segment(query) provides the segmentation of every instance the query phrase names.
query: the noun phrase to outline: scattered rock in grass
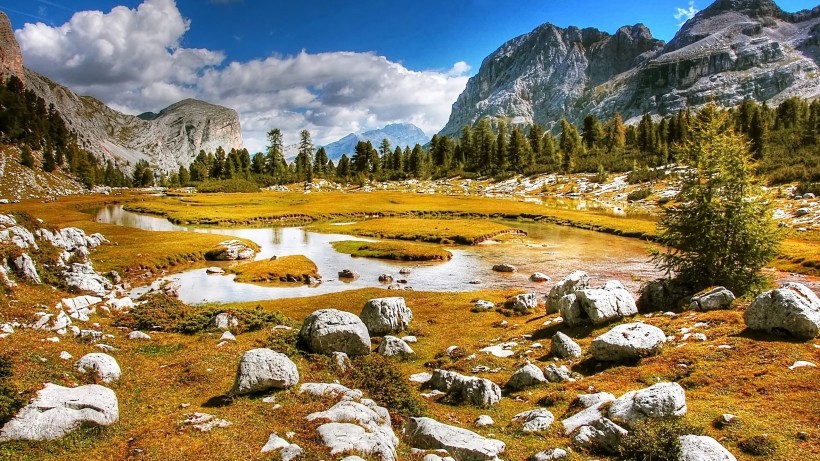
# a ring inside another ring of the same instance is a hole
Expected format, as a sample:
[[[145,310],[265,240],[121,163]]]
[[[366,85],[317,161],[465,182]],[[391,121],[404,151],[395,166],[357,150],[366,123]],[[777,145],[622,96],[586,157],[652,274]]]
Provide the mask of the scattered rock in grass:
[[[347,387],[337,383],[304,383],[299,387],[299,392],[305,394],[315,397],[334,397],[338,399],[345,398],[356,400],[361,399],[363,395],[361,390],[347,388]]]
[[[337,351],[332,353],[332,358],[333,362],[340,372],[344,373],[352,369],[352,363],[349,357],[346,353]]]
[[[401,340],[409,344],[414,344],[418,342],[418,340],[416,336],[411,335],[407,335],[402,337]]]
[[[505,342],[500,344],[484,347],[478,351],[497,357],[504,358],[513,356],[515,353],[514,348],[518,346],[518,343],[514,342]]]
[[[423,384],[428,382],[432,377],[432,374],[427,372],[421,372],[423,373],[418,373],[410,375],[409,380],[412,382],[419,383]]]
[[[666,340],[666,336],[660,328],[640,323],[631,323],[616,326],[606,333],[599,336],[592,341],[590,352],[595,359],[601,361],[618,361],[633,360],[657,354]]]
[[[547,431],[554,421],[555,419],[551,412],[542,408],[527,411],[516,414],[512,419],[513,422],[522,424],[522,431],[529,433],[538,433]]]
[[[306,343],[312,352],[329,355],[335,352],[343,352],[350,356],[370,354],[370,337],[366,326],[357,316],[351,313],[332,309],[322,309],[313,312],[305,319],[299,333],[300,338]]]
[[[679,437],[680,450],[675,461],[737,461],[734,456],[714,439],[707,436],[685,435]]]
[[[401,356],[407,356],[412,355],[415,353],[407,343],[396,337],[387,335],[382,340],[377,350],[378,353],[386,357]]]
[[[111,383],[119,380],[121,376],[121,370],[116,360],[112,357],[104,353],[88,353],[77,361],[74,366],[75,370],[81,373],[93,373],[100,382],[107,383]]]
[[[818,366],[817,365],[811,362],[805,361],[795,361],[794,364],[788,367],[790,370],[794,370],[799,368],[808,367],[815,368]]]
[[[730,291],[722,286],[718,286],[698,293],[692,297],[689,306],[690,309],[700,311],[707,311],[729,309],[735,299],[735,295]]]
[[[619,281],[607,281],[603,288],[578,290],[574,293],[575,299],[572,303],[563,301],[559,302],[561,315],[568,326],[577,326],[589,321],[594,325],[602,325],[615,320],[630,316],[636,315],[638,311],[633,297],[623,286]]]
[[[206,433],[211,431],[216,428],[224,428],[232,425],[233,423],[229,421],[215,417],[216,416],[206,413],[197,412],[186,416],[186,418],[182,424],[200,432]]]
[[[685,391],[678,383],[670,382],[662,382],[644,389],[628,392],[611,403],[608,409],[608,416],[612,421],[632,428],[638,423],[648,419],[660,419],[683,416],[687,411]]]
[[[582,354],[582,350],[580,346],[567,335],[559,331],[551,338],[551,353],[558,357],[569,360],[578,360]]]
[[[446,393],[446,398],[454,402],[467,402],[478,407],[489,407],[498,403],[501,399],[501,391],[500,387],[491,381],[485,378],[473,377],[465,376],[455,372],[451,371],[436,369],[433,373],[428,385],[432,388]]]
[[[266,348],[259,348],[244,352],[237,370],[237,375],[230,395],[243,395],[261,392],[273,389],[284,389],[289,388],[297,384],[299,380],[299,375],[296,365],[285,355]]]
[[[557,366],[554,364],[548,364],[544,369],[543,373],[545,377],[548,381],[552,383],[569,382],[574,382],[575,380],[571,375],[569,369],[565,365]]]
[[[495,304],[489,301],[483,300],[477,300],[474,304],[474,310],[477,311],[490,311],[495,308]]]
[[[571,294],[578,290],[585,289],[589,286],[589,277],[584,271],[575,271],[562,279],[552,287],[547,297],[547,306],[546,310],[547,314],[553,314],[559,312],[559,307],[558,303],[560,299],[567,295]]]
[[[271,433],[268,440],[261,450],[262,453],[267,453],[276,451],[284,448],[290,445],[286,440],[280,437],[275,433]]]
[[[28,281],[35,284],[41,284],[42,282],[33,260],[28,254],[24,253],[11,260],[19,276]]]
[[[531,456],[527,461],[557,461],[567,459],[569,455],[565,450],[559,448],[555,448],[542,451]]]
[[[817,336],[820,331],[820,300],[815,293],[805,286],[799,283],[789,282],[777,289],[760,294],[747,309],[744,315],[745,324],[752,330],[760,330],[775,333],[786,333],[801,339],[812,339]]]
[[[501,441],[483,437],[471,431],[457,427],[444,424],[427,417],[409,418],[404,427],[404,433],[411,447],[422,449],[443,449],[456,460],[483,461],[496,461],[499,455],[505,451],[506,445]]]
[[[388,297],[382,298],[371,299],[366,302],[359,317],[367,328],[369,333],[374,336],[380,336],[386,334],[398,332],[407,328],[413,317],[412,311],[407,306],[403,297]]]
[[[10,421],[0,429],[0,443],[15,440],[45,441],[59,439],[81,427],[91,425],[108,426],[117,422],[119,418],[119,410],[117,397],[111,389],[97,385],[88,385],[72,388],[47,383],[43,389],[37,392],[37,396]]]
[[[600,393],[586,394],[581,394],[577,396],[577,400],[584,408],[588,408],[598,404],[602,402],[610,402],[615,400],[615,395],[605,392],[598,392]]]
[[[719,429],[723,429],[730,426],[739,424],[740,420],[737,416],[732,414],[727,413],[722,415],[715,419],[713,423],[714,426]]]
[[[488,415],[481,415],[474,421],[474,425],[477,427],[489,427],[494,425],[494,422],[492,418]]]
[[[379,406],[369,399],[361,399],[360,401],[350,400],[341,400],[329,409],[325,411],[313,413],[307,416],[307,421],[329,421],[316,428],[323,443],[330,449],[332,455],[355,453],[367,456],[373,456],[385,461],[391,461],[397,459],[396,448],[398,444],[398,439],[393,432],[389,412],[383,407]]]
[[[232,342],[236,342],[236,338],[234,334],[233,334],[229,331],[224,331],[219,340],[221,342],[229,341]]]
[[[65,360],[70,360],[74,357],[71,354],[66,351],[61,351],[60,356],[59,354],[60,359]]]
[[[524,313],[534,309],[538,306],[537,294],[533,292],[516,295],[510,298],[505,301],[505,307],[519,313]]]
[[[150,335],[140,331],[131,331],[127,336],[128,339],[133,340],[151,340],[151,339]]]
[[[507,386],[508,387],[515,390],[519,390],[531,386],[537,385],[546,382],[546,379],[543,372],[534,364],[530,363],[522,367],[515,371],[508,381]]]
[[[573,443],[580,448],[592,451],[599,452],[609,453],[613,454],[617,452],[623,438],[628,434],[627,430],[619,426],[607,418],[602,418],[592,422],[588,425],[580,427],[573,437]]]
[[[106,279],[94,271],[91,263],[73,263],[63,273],[66,285],[72,290],[78,292],[89,292],[101,297],[105,295],[112,287],[111,283]]]

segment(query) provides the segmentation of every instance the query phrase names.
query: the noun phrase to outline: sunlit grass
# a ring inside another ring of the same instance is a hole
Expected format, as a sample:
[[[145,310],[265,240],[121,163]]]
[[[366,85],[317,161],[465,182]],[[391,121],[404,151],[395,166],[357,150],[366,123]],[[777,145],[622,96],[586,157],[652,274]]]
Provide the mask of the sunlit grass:
[[[316,264],[305,256],[299,255],[288,255],[269,260],[256,261],[235,266],[229,269],[232,273],[237,274],[235,282],[250,283],[265,285],[301,284],[306,282],[306,277],[319,278],[318,271]]]
[[[358,257],[405,261],[435,261],[448,260],[453,256],[450,252],[440,247],[432,245],[407,242],[398,242],[386,241],[372,242],[350,241],[339,241],[330,243],[336,251]]]

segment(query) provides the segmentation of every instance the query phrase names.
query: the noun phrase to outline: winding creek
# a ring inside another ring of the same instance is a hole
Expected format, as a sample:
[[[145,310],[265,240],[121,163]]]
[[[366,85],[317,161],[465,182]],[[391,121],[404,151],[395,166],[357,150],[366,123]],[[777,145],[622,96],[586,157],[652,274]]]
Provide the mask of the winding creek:
[[[301,254],[314,261],[323,280],[318,286],[270,287],[234,282],[234,275],[207,275],[205,269],[192,270],[163,277],[160,281],[170,280],[180,283],[180,299],[186,303],[255,301],[267,299],[302,297],[368,287],[385,287],[378,280],[379,274],[391,274],[397,279],[406,279],[409,288],[426,291],[472,291],[482,289],[518,288],[547,292],[551,284],[529,282],[532,272],[542,272],[556,280],[577,269],[588,272],[596,285],[613,278],[620,280],[630,291],[637,292],[642,281],[657,277],[659,273],[649,261],[647,242],[551,224],[512,222],[504,223],[525,230],[529,235],[525,240],[500,243],[491,242],[471,247],[452,247],[447,249],[454,255],[450,261],[425,263],[391,261],[352,257],[335,251],[329,243],[342,240],[365,240],[348,235],[311,232],[300,227],[246,228],[207,228],[176,225],[163,218],[137,214],[124,210],[121,205],[111,205],[96,211],[96,221],[159,232],[168,231],[185,231],[217,234],[251,240],[261,247],[256,259]],[[518,272],[506,275],[492,271],[492,265],[508,262],[518,267]],[[336,275],[342,269],[350,269],[361,274],[357,280],[341,282]],[[398,275],[401,268],[410,268],[410,275]],[[148,288],[136,288],[135,296]],[[478,280],[479,284],[469,283]]]

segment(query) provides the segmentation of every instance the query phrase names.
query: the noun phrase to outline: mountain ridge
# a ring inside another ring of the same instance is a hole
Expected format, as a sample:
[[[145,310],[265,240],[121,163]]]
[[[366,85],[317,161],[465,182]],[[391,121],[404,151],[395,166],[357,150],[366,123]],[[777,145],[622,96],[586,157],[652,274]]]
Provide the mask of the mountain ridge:
[[[388,139],[393,150],[398,146],[403,148],[407,146],[413,147],[416,144],[425,145],[430,139],[421,129],[410,123],[393,123],[381,128],[358,133],[351,133],[335,141],[324,146],[329,159],[335,162],[345,153],[350,157],[353,153],[356,145],[359,141],[369,141],[377,148],[383,139]]]
[[[17,43],[8,17],[0,10],[0,78],[16,75],[22,80],[27,89],[31,89],[48,104],[53,104],[65,121],[68,128],[77,134],[80,146],[102,160],[111,160],[125,170],[129,170],[140,160],[145,160],[159,170],[167,173],[176,171],[180,165],[188,167],[200,150],[213,152],[220,146],[226,150],[242,148],[242,138],[239,117],[235,110],[194,99],[186,99],[170,105],[147,119],[119,112],[90,96],[80,96],[68,88],[24,66],[24,60]]]
[[[727,107],[736,105],[746,98],[777,103],[790,96],[817,97],[820,93],[818,60],[820,44],[820,7],[788,14],[770,0],[718,0],[685,23],[669,43],[654,39],[649,29],[642,24],[621,27],[613,34],[591,28],[559,27],[546,23],[525,34],[507,41],[483,60],[479,70],[453,105],[449,120],[439,135],[457,135],[463,126],[487,117],[523,124],[539,123],[551,129],[563,116],[577,124],[589,113],[605,119],[619,112],[628,120],[635,121],[645,113],[667,115],[687,107],[698,108],[710,100]]]

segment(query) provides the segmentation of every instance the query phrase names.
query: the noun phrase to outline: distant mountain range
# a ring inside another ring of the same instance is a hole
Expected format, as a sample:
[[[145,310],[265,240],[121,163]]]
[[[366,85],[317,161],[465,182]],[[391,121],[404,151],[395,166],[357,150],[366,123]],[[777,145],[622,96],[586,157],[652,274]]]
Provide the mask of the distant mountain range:
[[[430,139],[421,129],[414,125],[409,123],[400,123],[398,124],[390,124],[380,129],[372,130],[357,134],[352,133],[334,142],[324,146],[329,159],[336,163],[343,154],[347,154],[350,158],[354,152],[356,144],[360,141],[370,141],[377,149],[384,138],[390,142],[392,150],[398,146],[403,149],[408,146],[411,148],[417,144],[425,145]]]
[[[32,90],[48,104],[53,104],[66,122],[69,129],[77,133],[80,146],[101,159],[112,160],[127,172],[140,160],[145,160],[163,172],[175,172],[180,165],[188,167],[200,150],[212,152],[221,146],[227,151],[243,147],[239,116],[235,110],[193,99],[187,99],[176,103],[156,113],[147,113],[136,116],[120,113],[94,98],[78,95],[71,90],[23,66],[23,57],[6,13],[0,12],[0,80],[4,81],[9,76],[13,75],[21,79],[27,88]]]
[[[685,23],[669,44],[655,38],[644,24],[622,27],[614,35],[591,28],[562,28],[546,23],[527,34],[510,40],[484,59],[479,70],[453,105],[449,121],[440,133],[456,137],[463,127],[486,117],[518,124],[539,123],[550,128],[565,117],[578,126],[588,113],[605,119],[620,111],[625,120],[635,121],[644,114],[670,115],[684,108],[698,108],[711,101],[725,107],[736,106],[746,98],[777,104],[790,97],[817,98],[820,93],[820,7],[789,14],[771,0],[717,0]]]

